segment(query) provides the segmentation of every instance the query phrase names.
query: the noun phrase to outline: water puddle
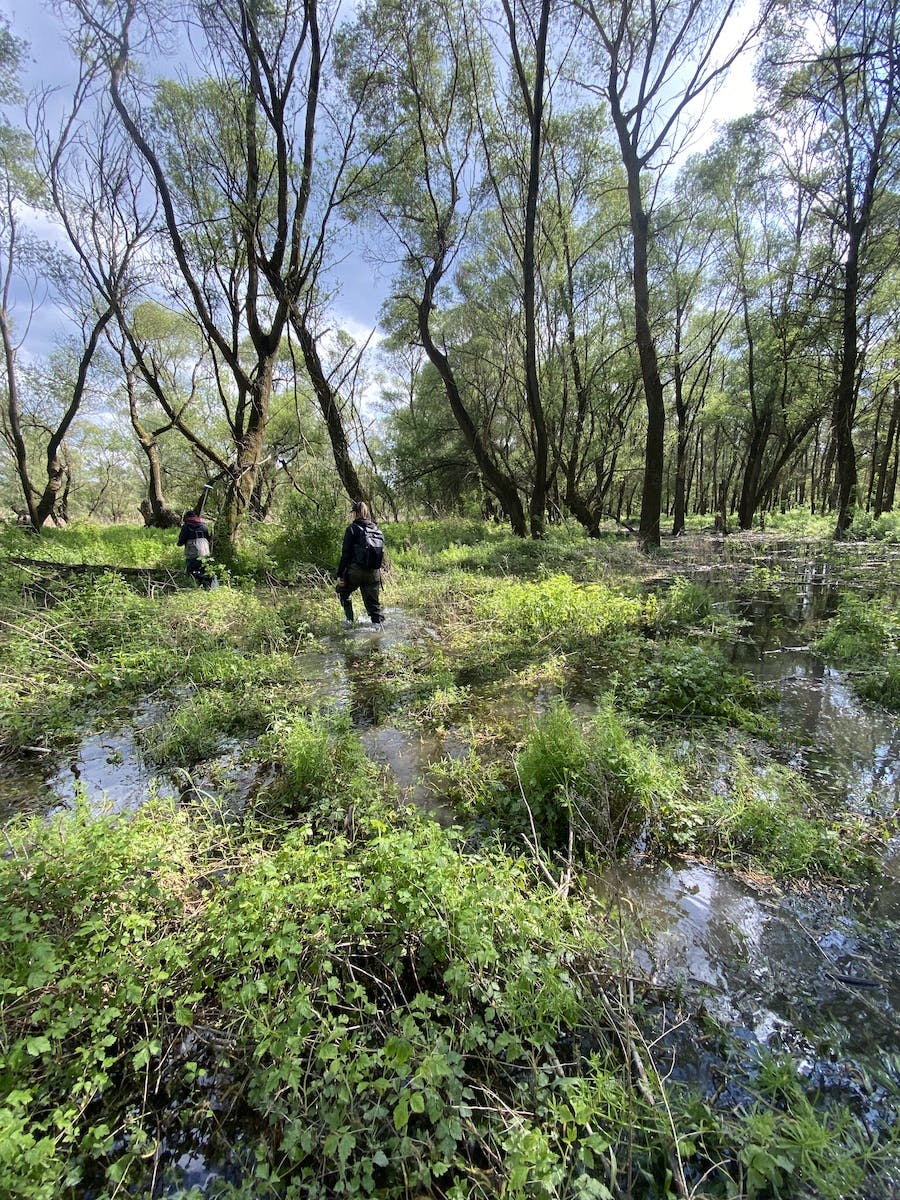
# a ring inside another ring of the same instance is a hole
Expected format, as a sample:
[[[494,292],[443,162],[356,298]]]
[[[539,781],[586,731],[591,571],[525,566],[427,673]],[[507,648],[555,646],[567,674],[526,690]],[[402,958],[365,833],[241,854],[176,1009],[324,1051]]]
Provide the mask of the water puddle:
[[[676,987],[747,1046],[790,1052],[814,1086],[836,1091],[875,1112],[875,1120],[890,1119],[900,1088],[877,1082],[878,1072],[900,1049],[900,847],[889,845],[879,875],[859,892],[784,892],[774,887],[764,888],[702,863],[645,866],[636,863],[612,866],[595,881],[595,894],[623,913],[634,971],[639,977],[668,989]],[[888,816],[900,807],[900,723],[894,714],[858,699],[845,675],[825,665],[805,644],[805,621],[832,611],[836,593],[826,564],[797,564],[795,587],[737,603],[732,592],[724,604],[746,621],[747,636],[727,650],[730,661],[748,676],[777,692],[776,713],[782,735],[778,752],[811,783],[815,796],[837,814],[849,810]],[[662,1040],[676,1059],[678,1076],[705,1086],[711,1072],[721,1074],[722,1062],[704,1052],[695,1022],[689,1021],[683,1032]]]
[[[361,736],[366,752],[372,759],[388,769],[396,781],[402,802],[414,805],[444,827],[448,828],[459,823],[452,808],[436,797],[423,778],[429,767],[442,759],[460,757],[466,753],[467,743],[461,735],[452,733],[442,735],[418,731],[407,732],[389,725],[364,729]]]
[[[134,738],[137,725],[149,718],[148,710],[138,717],[135,725],[97,732],[89,732],[71,751],[43,755],[38,759],[9,761],[0,767],[0,818],[8,820],[15,816],[48,815],[61,809],[74,807],[77,795],[83,796],[92,810],[120,812],[134,809],[152,796],[175,798],[178,793],[168,776],[144,765]]]
[[[786,736],[797,744],[789,763],[812,782],[818,795],[834,802],[835,808],[889,815],[900,807],[900,724],[895,714],[858,699],[844,674],[827,666],[809,651],[786,649],[778,653],[767,653],[754,660],[740,662],[741,671],[778,692],[777,717]]]
[[[836,1027],[843,1028],[845,1053],[869,1057],[900,1050],[900,962],[896,938],[900,932],[900,886],[896,880],[877,884],[881,909],[893,911],[893,918],[873,914],[874,891],[860,896],[784,895],[767,891],[708,866],[691,863],[646,869],[625,865],[612,866],[597,879],[597,891],[623,908],[633,929],[631,954],[636,971],[651,983],[670,987],[678,985],[703,998],[706,1011],[746,1039],[750,1037],[769,1047],[787,1039],[790,1028],[817,1042]]]

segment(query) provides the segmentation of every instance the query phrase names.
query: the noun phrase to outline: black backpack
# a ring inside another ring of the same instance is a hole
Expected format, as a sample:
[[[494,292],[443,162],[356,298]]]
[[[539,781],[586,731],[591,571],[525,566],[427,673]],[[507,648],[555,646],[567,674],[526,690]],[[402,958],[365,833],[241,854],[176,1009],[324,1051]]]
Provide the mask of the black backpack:
[[[353,560],[356,565],[365,569],[372,570],[380,569],[383,563],[384,545],[384,536],[380,529],[373,522],[362,526],[354,522],[356,529]]]

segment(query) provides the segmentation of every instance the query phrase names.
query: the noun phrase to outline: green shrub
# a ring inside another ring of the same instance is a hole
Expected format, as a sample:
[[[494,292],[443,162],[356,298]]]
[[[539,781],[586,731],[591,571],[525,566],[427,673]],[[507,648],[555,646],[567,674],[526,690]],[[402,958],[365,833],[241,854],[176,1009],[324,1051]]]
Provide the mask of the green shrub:
[[[247,689],[241,688],[236,691],[203,691],[178,705],[162,719],[141,732],[139,741],[144,760],[156,765],[189,766],[216,755],[223,737],[232,737],[266,729],[271,713],[263,697]]]
[[[127,818],[91,818],[84,807],[56,820],[12,827],[0,872],[0,1193],[23,1200],[109,1200],[126,1195],[178,1194],[178,1159],[185,1153],[226,1168],[212,1186],[220,1200],[309,1200],[366,1195],[395,1200],[438,1194],[473,1200],[666,1194],[676,1150],[687,1174],[711,1195],[771,1196],[789,1186],[830,1199],[858,1193],[867,1166],[880,1151],[863,1124],[839,1106],[812,1106],[794,1070],[762,1064],[756,1104],[719,1111],[674,1085],[666,1092],[650,1066],[640,1089],[633,1086],[634,1058],[644,1052],[632,1005],[614,994],[607,943],[578,904],[538,887],[526,867],[494,850],[459,852],[436,826],[372,809],[368,836],[313,837],[309,828],[240,830],[156,803]]]
[[[347,513],[334,505],[330,497],[319,501],[305,496],[293,495],[288,503],[281,530],[271,543],[270,552],[277,574],[292,580],[305,567],[311,565],[324,572],[333,572],[340,556],[343,536],[349,519]]]
[[[865,600],[852,595],[842,595],[839,600],[838,613],[815,644],[817,650],[829,660],[851,672],[854,687],[863,696],[895,710],[900,710],[900,621],[894,606],[883,601]]]
[[[707,589],[678,575],[660,596],[655,621],[656,627],[662,631],[677,628],[689,628],[708,625],[712,610],[712,600]]]
[[[558,575],[534,582],[504,581],[476,599],[476,613],[482,620],[492,623],[504,634],[533,645],[535,638],[545,639],[552,644],[577,642],[609,638],[624,629],[639,627],[645,611],[641,600],[628,597],[601,584],[578,585],[568,576]]]
[[[173,566],[181,562],[182,554],[176,545],[177,531],[153,529],[140,525],[120,525],[102,526],[89,522],[74,522],[62,528],[44,527],[39,537],[26,530],[7,524],[0,524],[0,546],[10,555],[63,563],[78,563],[116,567],[156,567]]]
[[[900,541],[900,512],[895,511],[885,512],[876,517],[872,514],[861,509],[857,509],[849,534],[849,538],[873,541]]]
[[[877,851],[878,830],[849,813],[836,816],[817,812],[814,798],[806,781],[790,768],[773,762],[757,768],[742,753],[735,753],[716,793],[704,795],[695,781],[691,788],[671,790],[659,808],[659,818],[649,826],[649,849],[662,856],[689,854],[712,858],[719,863],[783,878],[799,878],[856,880],[874,868],[873,845]]]
[[[863,668],[874,666],[890,648],[897,636],[898,622],[895,613],[884,605],[851,595],[844,595],[839,598],[837,614],[816,644],[818,650],[841,665]]]
[[[677,639],[656,646],[653,659],[631,670],[623,685],[622,696],[631,707],[648,716],[663,718],[698,719],[731,722],[751,729],[763,731],[771,727],[771,722],[764,721],[754,711],[760,707],[761,696],[751,681],[731,668],[716,649]]]
[[[322,828],[342,828],[354,805],[365,804],[378,793],[376,772],[350,723],[349,714],[332,712],[281,718],[259,744],[259,755],[276,763],[278,776],[269,789],[256,798],[261,809],[268,810],[274,805],[294,813],[310,813]]]
[[[570,710],[562,703],[554,704],[529,734],[516,757],[516,773],[522,796],[512,798],[511,812],[516,824],[527,836],[532,820],[543,847],[551,851],[566,848],[570,827],[579,851],[603,858],[622,854],[632,847],[647,818],[679,782],[678,774],[645,740],[631,736],[609,701],[605,699],[585,728],[578,727]]]

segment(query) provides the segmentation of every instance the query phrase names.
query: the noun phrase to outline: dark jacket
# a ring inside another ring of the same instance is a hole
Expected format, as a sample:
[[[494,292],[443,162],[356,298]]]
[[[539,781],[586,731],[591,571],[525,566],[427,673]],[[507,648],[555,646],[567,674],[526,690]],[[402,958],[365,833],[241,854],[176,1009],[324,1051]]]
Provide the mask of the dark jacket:
[[[200,538],[204,538],[211,541],[208,527],[204,520],[200,517],[188,517],[181,527],[178,539],[177,546],[184,546],[189,542],[194,541]]]
[[[343,578],[347,570],[354,562],[354,548],[364,536],[364,529],[369,528],[376,528],[376,522],[359,518],[349,524],[344,534],[340,559],[336,574],[336,578]]]

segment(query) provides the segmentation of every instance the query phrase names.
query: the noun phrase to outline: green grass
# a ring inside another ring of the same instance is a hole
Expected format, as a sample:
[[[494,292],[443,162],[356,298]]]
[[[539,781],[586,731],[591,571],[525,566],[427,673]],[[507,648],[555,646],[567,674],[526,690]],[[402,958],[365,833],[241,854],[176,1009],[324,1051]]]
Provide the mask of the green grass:
[[[804,782],[749,736],[772,733],[761,696],[709,646],[723,624],[707,589],[615,538],[592,542],[570,527],[553,528],[542,544],[472,522],[391,525],[389,599],[440,634],[362,652],[339,634],[340,608],[309,564],[324,557],[334,529],[322,527],[248,535],[226,588],[149,596],[122,577],[58,579],[4,568],[0,717],[4,750],[76,741],[85,722],[122,717],[152,693],[161,715],[143,734],[144,755],[160,767],[191,767],[237,739],[257,779],[237,810],[211,785],[188,807],[152,802],[128,818],[92,817],[82,804],[68,817],[10,827],[0,882],[0,1194],[34,1200],[150,1196],[162,1146],[198,1148],[242,1182],[215,1185],[223,1200],[352,1197],[536,1200],[674,1195],[671,1170],[679,1162],[698,1197],[849,1196],[896,1146],[869,1136],[847,1108],[809,1097],[793,1068],[778,1061],[744,1071],[745,1106],[724,1108],[658,1076],[641,1029],[641,995],[630,995],[602,911],[579,902],[579,865],[632,852],[702,855],[725,867],[794,880],[853,879],[870,869],[881,829],[821,810]],[[366,756],[350,708],[317,695],[302,661],[321,641],[373,715],[412,732],[454,730],[465,750],[432,766],[428,783],[467,827],[450,835],[401,805],[390,776]],[[82,527],[36,539],[5,529],[1,546],[71,561],[165,563],[174,535]],[[897,636],[891,607],[849,604],[826,634],[825,649],[862,672]],[[647,596],[639,580],[669,573],[668,585]],[[569,893],[546,885],[573,869]],[[170,1194],[200,1200],[169,1175]],[[780,584],[760,566],[754,586]],[[296,585],[263,586],[268,571]],[[635,1053],[647,1082],[636,1086]]]
[[[900,712],[900,617],[895,602],[866,600],[850,595],[840,596],[838,613],[817,640],[816,648],[826,659],[850,671],[855,688],[862,696]]]
[[[603,930],[576,904],[540,886],[525,865],[490,847],[460,853],[442,830],[373,802],[360,823],[322,835],[307,824],[238,827],[157,802],[126,819],[75,814],[12,828],[0,873],[0,1188],[5,1195],[37,1200],[148,1195],[157,1171],[178,1173],[159,1151],[186,1135],[204,1148],[210,1164],[232,1164],[243,1182],[219,1182],[216,1195],[230,1199],[367,1195],[391,1198],[671,1195],[666,1179],[674,1161],[711,1196],[771,1197],[794,1179],[809,1195],[836,1197],[858,1188],[871,1164],[889,1154],[842,1105],[814,1106],[789,1063],[762,1064],[750,1105],[722,1112],[658,1077],[605,963],[611,951]],[[290,729],[280,742],[295,785],[319,756],[323,731]],[[634,1087],[630,1038],[647,1074],[641,1089]],[[591,1052],[573,1057],[573,1039]]]

